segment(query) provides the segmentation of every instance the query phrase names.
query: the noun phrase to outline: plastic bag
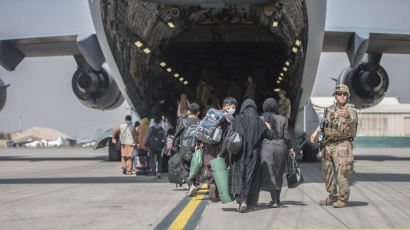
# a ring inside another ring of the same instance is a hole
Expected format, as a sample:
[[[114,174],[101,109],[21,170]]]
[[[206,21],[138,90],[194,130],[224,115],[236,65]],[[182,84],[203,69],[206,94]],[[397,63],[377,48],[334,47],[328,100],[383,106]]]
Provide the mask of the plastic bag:
[[[203,160],[203,153],[202,149],[198,148],[194,153],[192,157],[190,169],[189,176],[190,179],[194,178],[200,175],[202,171],[204,165]]]
[[[242,138],[239,133],[235,132],[232,132],[231,136],[228,137],[228,140],[227,151],[232,154],[237,154],[241,151],[242,147]]]

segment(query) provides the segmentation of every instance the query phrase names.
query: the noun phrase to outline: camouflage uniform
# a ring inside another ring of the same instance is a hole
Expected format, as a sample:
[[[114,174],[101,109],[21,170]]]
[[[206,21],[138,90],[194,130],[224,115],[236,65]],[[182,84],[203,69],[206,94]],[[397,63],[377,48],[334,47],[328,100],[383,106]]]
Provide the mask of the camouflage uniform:
[[[357,124],[357,114],[353,104],[345,104],[344,107],[348,114],[347,118],[345,118],[338,116],[337,112],[341,107],[334,105],[327,108],[327,114],[324,123],[324,135],[325,137],[322,143],[323,147],[321,151],[322,160],[322,172],[323,176],[329,196],[328,199],[333,202],[339,200],[346,204],[349,198],[350,192],[350,176],[352,173],[354,165],[353,152],[353,146],[352,141],[356,134]],[[339,188],[338,192],[337,184]]]
[[[285,99],[280,99],[278,103],[279,107],[279,115],[285,116],[284,117],[289,119],[290,118],[291,110],[291,103],[289,99],[287,98],[283,98]]]

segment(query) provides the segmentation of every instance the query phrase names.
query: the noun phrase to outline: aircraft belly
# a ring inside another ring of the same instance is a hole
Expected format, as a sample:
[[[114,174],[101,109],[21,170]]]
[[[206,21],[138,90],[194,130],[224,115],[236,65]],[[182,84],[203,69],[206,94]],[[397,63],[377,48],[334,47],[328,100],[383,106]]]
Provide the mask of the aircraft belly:
[[[313,1],[295,1],[283,0],[261,5],[258,0],[247,5],[233,5],[225,9],[213,8],[197,8],[190,6],[166,6],[144,1],[132,1],[90,0],[90,6],[97,36],[107,62],[123,96],[138,115],[147,116],[150,112],[150,106],[157,94],[166,94],[169,101],[176,101],[175,95],[185,91],[194,91],[198,80],[214,75],[211,81],[214,86],[226,83],[233,74],[242,78],[234,80],[241,83],[248,74],[254,75],[261,90],[257,90],[256,100],[259,104],[267,97],[277,96],[277,91],[280,87],[290,93],[294,108],[305,104],[311,93],[320,55],[326,5],[325,0]],[[300,111],[291,116],[292,124],[299,119]],[[227,95],[220,89],[215,89],[220,91],[220,95]],[[169,22],[173,22],[172,27]]]
[[[302,90],[298,107],[298,111],[296,116],[295,129],[295,135],[300,136],[306,131],[304,125],[304,112],[303,114],[304,106],[309,102],[312,92],[315,81],[318,66],[323,43],[326,13],[326,0],[307,0],[306,4],[308,16],[308,39],[306,55],[304,66],[302,81]]]
[[[90,9],[97,37],[99,42],[106,61],[117,84],[122,95],[128,103],[136,113],[137,118],[139,119],[139,114],[135,107],[133,102],[130,98],[127,91],[126,84],[125,84],[113,55],[109,44],[107,38],[102,20],[101,7],[101,0],[89,0]]]

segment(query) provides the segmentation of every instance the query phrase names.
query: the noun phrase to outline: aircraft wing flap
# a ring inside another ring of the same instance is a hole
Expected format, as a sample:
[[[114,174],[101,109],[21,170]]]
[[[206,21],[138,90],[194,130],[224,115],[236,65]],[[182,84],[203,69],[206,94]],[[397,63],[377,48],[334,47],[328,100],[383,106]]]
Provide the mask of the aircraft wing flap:
[[[385,53],[406,54],[410,54],[410,31],[399,32],[379,31],[374,31],[359,29],[355,31],[355,29],[348,30],[325,30],[324,41],[322,51],[325,52],[347,52],[350,45],[355,43],[354,39],[357,39],[357,34],[362,35],[367,41],[368,39],[368,44],[366,52]]]
[[[27,57],[50,56],[78,55],[80,52],[77,45],[77,35],[69,35],[67,36],[54,37],[32,38],[18,39],[12,40],[8,40],[8,43],[12,45]]]
[[[102,64],[105,60],[95,34],[87,34],[85,35],[73,34],[68,35],[35,37],[31,37],[0,39],[0,65],[9,71],[13,71],[20,62],[26,57],[64,56],[73,55],[82,55],[95,70],[99,70]]]
[[[325,52],[345,52],[347,48],[350,39],[354,32],[351,32],[325,31],[323,46],[322,51]]]
[[[387,34],[371,33],[370,35],[370,39],[368,47],[368,52],[383,53],[407,54],[410,54],[410,34]]]

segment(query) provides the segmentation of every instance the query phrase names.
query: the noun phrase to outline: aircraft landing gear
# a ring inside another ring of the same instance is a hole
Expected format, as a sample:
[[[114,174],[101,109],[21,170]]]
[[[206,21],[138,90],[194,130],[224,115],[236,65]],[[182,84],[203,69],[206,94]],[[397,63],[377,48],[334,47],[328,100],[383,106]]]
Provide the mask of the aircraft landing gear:
[[[318,151],[319,149],[317,144],[314,144],[308,141],[302,146],[303,156],[303,161],[308,162],[316,162],[318,159]]]
[[[109,144],[109,149],[108,147],[109,156],[109,161],[120,161],[121,159],[121,151],[118,151],[117,147],[116,149],[116,144],[112,143],[110,139]]]

